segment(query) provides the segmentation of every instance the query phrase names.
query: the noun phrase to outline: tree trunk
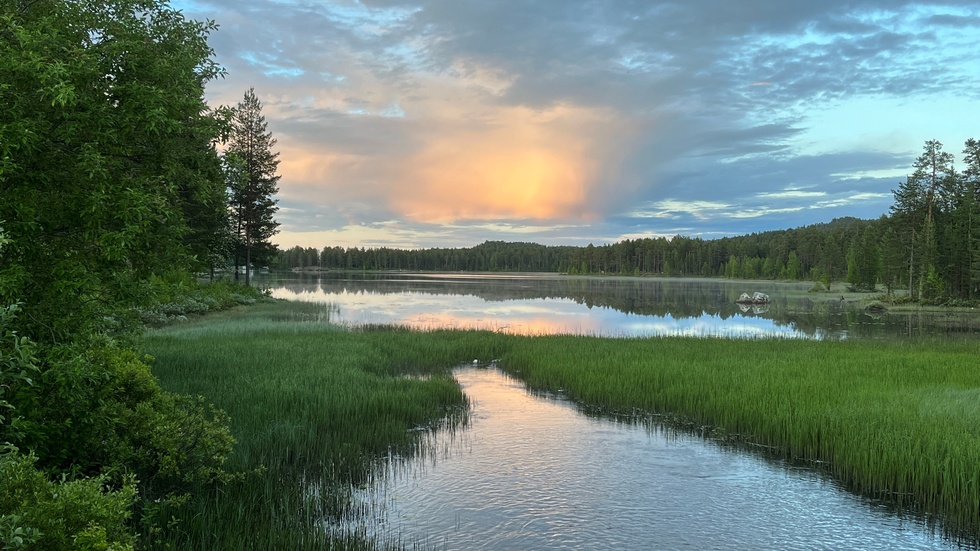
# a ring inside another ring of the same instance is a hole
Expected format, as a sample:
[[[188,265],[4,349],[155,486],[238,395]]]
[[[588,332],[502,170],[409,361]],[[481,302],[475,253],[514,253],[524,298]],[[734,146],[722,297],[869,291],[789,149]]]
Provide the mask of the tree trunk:
[[[247,287],[250,286],[250,276],[251,258],[250,260],[251,244],[246,242],[245,259],[245,284]]]

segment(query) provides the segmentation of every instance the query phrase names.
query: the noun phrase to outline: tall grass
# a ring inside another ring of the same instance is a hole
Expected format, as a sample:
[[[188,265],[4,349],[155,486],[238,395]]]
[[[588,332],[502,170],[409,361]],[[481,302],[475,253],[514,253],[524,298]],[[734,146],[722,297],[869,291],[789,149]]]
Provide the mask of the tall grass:
[[[396,330],[349,331],[314,321],[316,305],[261,304],[244,311],[228,311],[200,322],[167,328],[147,335],[144,350],[155,357],[154,372],[168,390],[203,396],[230,414],[238,445],[229,460],[229,468],[249,474],[229,485],[199,494],[183,507],[162,513],[176,517],[171,531],[144,536],[152,546],[197,549],[291,549],[356,548],[370,543],[326,529],[325,522],[342,517],[347,506],[346,488],[366,482],[375,470],[375,461],[388,454],[410,454],[416,449],[418,432],[410,429],[437,425],[465,406],[465,400],[450,371],[452,366],[475,357],[494,357],[496,336],[491,333],[456,334],[437,337]]]
[[[885,343],[877,342],[805,342],[785,340],[731,340],[680,338],[618,340],[559,336],[522,340],[503,356],[502,365],[533,388],[552,391],[561,389],[572,399],[607,410],[658,412],[680,416],[699,429],[711,429],[735,440],[766,446],[787,457],[818,463],[851,489],[938,516],[950,534],[977,541],[980,528],[980,342]]]
[[[398,543],[369,541],[325,529],[323,521],[349,514],[347,488],[369,482],[381,457],[418,451],[420,428],[438,425],[466,404],[449,368],[464,361],[499,359],[499,365],[537,390],[561,391],[578,402],[608,411],[666,413],[683,419],[693,427],[772,449],[783,456],[815,463],[855,491],[935,514],[952,534],[980,542],[980,342],[891,343],[675,338],[623,339],[565,336],[520,337],[473,331],[417,332],[392,328],[346,329],[315,321],[330,317],[312,304],[262,304],[149,334],[144,349],[157,358],[153,370],[168,390],[203,395],[230,414],[238,445],[230,460],[232,468],[251,473],[228,486],[206,492],[173,514],[180,522],[159,538],[159,544],[194,549],[292,549],[351,548]]]

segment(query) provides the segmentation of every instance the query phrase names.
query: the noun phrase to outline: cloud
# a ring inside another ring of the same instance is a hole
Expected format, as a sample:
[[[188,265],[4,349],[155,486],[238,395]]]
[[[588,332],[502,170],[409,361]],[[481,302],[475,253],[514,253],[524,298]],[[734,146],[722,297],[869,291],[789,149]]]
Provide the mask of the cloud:
[[[756,197],[764,199],[806,199],[826,196],[826,192],[820,192],[797,190],[783,190],[785,191],[759,193]]]
[[[523,236],[554,243],[681,232],[712,236],[807,224],[842,215],[875,217],[888,210],[889,195],[926,140],[937,137],[956,145],[980,127],[980,116],[972,107],[980,97],[980,70],[973,59],[980,46],[980,12],[973,2],[920,3],[897,0],[682,2],[561,0],[519,1],[380,0],[301,2],[286,0],[176,0],[189,16],[214,18],[221,27],[212,40],[219,61],[228,68],[229,77],[208,85],[211,103],[234,104],[248,87],[255,86],[274,135],[279,139],[283,231],[281,245],[317,238],[348,242],[381,243],[421,246]]]
[[[619,183],[615,176],[619,157],[627,151],[636,131],[629,121],[618,119],[615,114],[568,105],[559,105],[548,109],[537,110],[526,107],[500,107],[484,120],[459,123],[444,121],[437,134],[428,136],[422,151],[406,160],[399,185],[392,186],[391,204],[408,218],[417,221],[528,219],[587,220],[595,218],[605,205],[605,194],[615,194]]]

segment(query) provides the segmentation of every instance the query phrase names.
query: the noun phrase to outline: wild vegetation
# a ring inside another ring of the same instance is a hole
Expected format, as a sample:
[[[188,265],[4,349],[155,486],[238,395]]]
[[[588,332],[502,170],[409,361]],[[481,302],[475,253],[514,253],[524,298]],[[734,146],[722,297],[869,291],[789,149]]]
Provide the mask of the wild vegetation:
[[[371,481],[379,460],[390,454],[407,455],[415,452],[421,429],[459,420],[466,402],[449,369],[465,359],[496,357],[502,338],[491,333],[450,333],[437,336],[392,329],[347,330],[319,321],[325,317],[324,306],[297,304],[259,304],[246,312],[234,311],[197,323],[171,326],[147,336],[145,350],[155,357],[154,372],[166,387],[175,392],[205,396],[231,415],[231,429],[239,443],[228,459],[228,468],[248,475],[195,496],[187,503],[166,512],[179,521],[178,529],[167,532],[154,546],[199,549],[322,549],[329,545],[341,548],[369,546],[359,535],[330,529],[330,523],[347,514],[349,489]]]
[[[673,416],[695,431],[764,449],[781,457],[808,462],[828,472],[855,491],[934,515],[942,520],[947,532],[973,542],[980,540],[980,505],[976,500],[980,487],[975,471],[980,452],[978,392],[980,377],[975,362],[980,346],[976,341],[915,343],[859,341],[828,342],[772,340],[736,340],[672,338],[618,340],[561,336],[519,340],[501,356],[501,365],[533,388],[552,391],[560,390],[573,399],[608,412],[656,412]]]
[[[255,290],[219,285],[200,288],[190,274],[225,264],[235,237],[229,225],[226,168],[215,145],[236,129],[228,123],[238,110],[209,107],[203,98],[205,84],[222,73],[206,40],[215,23],[191,21],[161,0],[14,0],[0,3],[0,252],[0,542],[3,549],[129,549],[148,542],[168,526],[159,511],[178,504],[197,489],[231,480],[223,465],[233,443],[225,415],[200,398],[165,392],[132,346],[143,327],[263,298]]]
[[[670,411],[807,460],[827,462],[831,471],[860,491],[893,495],[944,515],[953,527],[977,532],[976,427],[976,375],[966,367],[978,351],[967,344],[906,348],[896,345],[809,343],[519,338],[480,332],[415,333],[391,329],[343,330],[316,322],[322,314],[311,307],[258,304],[248,316],[232,310],[219,320],[164,329],[139,346],[141,329],[264,299],[260,292],[226,283],[200,288],[190,274],[212,272],[230,263],[252,264],[268,253],[275,226],[276,155],[252,90],[237,108],[212,108],[203,99],[204,86],[222,73],[206,40],[216,24],[188,20],[162,0],[11,0],[0,6],[0,278],[0,548],[46,550],[159,548],[254,549],[368,545],[356,535],[335,534],[323,523],[348,507],[344,488],[367,481],[378,456],[417,450],[419,429],[449,420],[466,404],[447,369],[461,360],[501,358],[503,365],[545,389],[560,385],[585,402],[607,407]],[[605,247],[563,248],[487,243],[471,252],[317,251],[318,263],[346,268],[520,270],[786,277],[849,277],[852,263],[860,283],[909,284],[910,294],[933,300],[974,299],[978,275],[975,234],[976,146],[968,143],[967,170],[957,175],[939,148],[928,146],[889,218],[874,222],[846,220],[823,226],[708,242],[688,239],[631,241]],[[260,157],[249,161],[234,146],[236,138],[258,144]],[[879,237],[894,246],[875,257],[865,249]],[[227,156],[218,155],[218,143],[231,140]],[[137,352],[137,346],[156,355],[155,362]],[[864,272],[859,262],[881,258]]]
[[[475,359],[492,360],[536,389],[558,391],[603,413],[663,413],[684,428],[741,446],[812,464],[855,490],[941,519],[946,530],[975,542],[980,531],[975,466],[980,459],[980,419],[976,391],[980,384],[975,362],[980,346],[975,342],[815,342],[678,338],[616,339],[570,336],[522,337],[483,332],[451,331],[415,332],[392,328],[342,329],[322,322],[321,305],[265,304],[197,324],[173,326],[149,335],[145,349],[155,357],[154,370],[166,387],[177,392],[206,395],[230,414],[232,431],[240,443],[228,460],[233,469],[251,473],[243,479],[192,500],[187,508],[173,512],[186,528],[169,534],[172,542],[197,548],[260,548],[272,541],[289,542],[282,548],[311,549],[328,541],[353,545],[369,544],[326,529],[321,521],[340,518],[346,512],[348,488],[370,481],[377,458],[417,451],[419,432],[406,429],[453,421],[465,403],[447,368]]]

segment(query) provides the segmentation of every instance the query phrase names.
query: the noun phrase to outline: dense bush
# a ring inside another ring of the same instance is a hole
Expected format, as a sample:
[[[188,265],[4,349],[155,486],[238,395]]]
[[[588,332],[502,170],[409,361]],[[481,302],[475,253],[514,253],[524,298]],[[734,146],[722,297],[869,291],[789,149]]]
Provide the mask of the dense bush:
[[[115,490],[108,489],[109,475],[102,475],[95,478],[69,479],[66,474],[55,481],[45,472],[34,467],[38,459],[35,455],[22,455],[8,442],[16,441],[31,445],[38,425],[31,397],[41,395],[46,374],[37,356],[38,346],[12,329],[18,308],[14,305],[0,308],[0,479],[2,486],[0,493],[0,549],[71,550],[131,550],[135,540],[132,529],[126,526],[137,493],[132,475],[115,477]],[[71,435],[62,435],[61,443],[66,446],[73,442]],[[69,427],[73,424],[69,418],[62,425]],[[86,415],[77,415],[76,420],[84,420]]]
[[[119,347],[107,339],[93,339],[91,343],[53,346],[41,362],[37,385],[20,389],[12,398],[22,417],[22,432],[15,437],[14,443],[35,453],[42,468],[56,472],[72,472],[89,476],[108,474],[116,481],[123,475],[135,475],[143,499],[154,499],[184,491],[198,484],[222,479],[222,463],[234,444],[224,414],[198,399],[171,394],[162,389],[146,364],[131,350]]]
[[[226,481],[231,477],[222,466],[234,443],[225,414],[198,398],[173,394],[163,390],[145,362],[135,352],[104,336],[89,336],[68,344],[40,346],[13,330],[17,307],[0,308],[0,443],[5,451],[0,458],[0,480],[4,481],[0,499],[0,548],[121,550],[132,547],[136,527],[129,521],[135,511],[146,532],[152,533],[156,520],[152,515],[161,503],[179,501],[183,496],[206,485]],[[26,456],[18,453],[14,445],[30,453]]]
[[[23,387],[33,385],[33,378],[38,371],[35,355],[36,345],[26,337],[21,336],[12,328],[15,315],[18,309],[17,304],[6,307],[0,307],[0,446],[8,441],[19,428],[21,419],[16,415],[15,406],[9,402],[9,397]]]
[[[84,479],[51,481],[45,473],[35,467],[36,456],[25,456],[15,452],[0,454],[0,478],[3,482],[3,490],[0,494],[0,548],[62,551],[121,551],[134,549],[135,533],[126,525],[137,495],[131,477],[127,477],[119,489],[111,489],[105,476]]]

